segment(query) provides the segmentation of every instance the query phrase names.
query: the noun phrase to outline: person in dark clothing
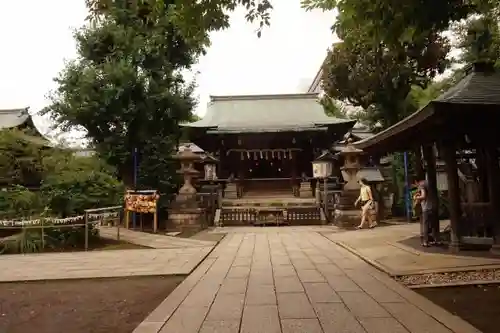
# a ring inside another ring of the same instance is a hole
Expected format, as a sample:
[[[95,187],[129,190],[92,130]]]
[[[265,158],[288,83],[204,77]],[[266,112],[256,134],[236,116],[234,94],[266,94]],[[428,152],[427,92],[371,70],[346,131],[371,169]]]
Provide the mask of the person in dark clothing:
[[[432,232],[433,243],[439,243],[439,229],[433,227],[435,219],[438,219],[437,208],[437,200],[433,196],[429,190],[427,182],[424,180],[420,180],[418,190],[415,196],[415,198],[421,206],[422,213],[421,224],[421,232],[422,246],[426,247],[430,246],[429,237]]]

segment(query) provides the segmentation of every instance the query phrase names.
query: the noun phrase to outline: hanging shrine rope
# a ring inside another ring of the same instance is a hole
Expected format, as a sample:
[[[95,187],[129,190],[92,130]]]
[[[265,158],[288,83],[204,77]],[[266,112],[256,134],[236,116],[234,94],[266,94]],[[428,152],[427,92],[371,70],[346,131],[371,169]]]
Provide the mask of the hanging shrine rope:
[[[56,225],[75,224],[76,222],[85,221],[85,215],[80,215],[72,217],[64,218],[44,218],[29,220],[0,220],[0,226],[9,227],[37,226],[38,225]],[[88,214],[87,217],[89,222],[102,219],[114,217],[115,218],[119,216],[119,212],[110,212],[106,213],[98,213]]]
[[[280,159],[292,159],[293,157],[292,155],[294,151],[299,151],[302,149],[293,148],[295,149],[255,149],[243,150],[237,149],[227,151],[228,155],[232,151],[240,153],[240,159],[242,160],[246,159],[259,160],[265,159],[267,160],[276,158]]]

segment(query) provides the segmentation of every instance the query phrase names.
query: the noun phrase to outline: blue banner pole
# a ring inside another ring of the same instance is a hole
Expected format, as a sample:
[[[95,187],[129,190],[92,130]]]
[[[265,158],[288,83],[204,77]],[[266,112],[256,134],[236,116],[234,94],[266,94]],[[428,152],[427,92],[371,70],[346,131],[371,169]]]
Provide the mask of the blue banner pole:
[[[404,167],[405,187],[405,200],[406,216],[408,221],[411,221],[411,210],[410,195],[410,191],[408,175],[408,156],[407,152],[404,152]]]
[[[134,148],[133,153],[133,180],[134,190],[137,190],[137,167],[138,169],[137,162],[137,148]],[[136,217],[138,215],[134,212],[133,211],[132,218],[132,225],[135,230],[136,227]]]

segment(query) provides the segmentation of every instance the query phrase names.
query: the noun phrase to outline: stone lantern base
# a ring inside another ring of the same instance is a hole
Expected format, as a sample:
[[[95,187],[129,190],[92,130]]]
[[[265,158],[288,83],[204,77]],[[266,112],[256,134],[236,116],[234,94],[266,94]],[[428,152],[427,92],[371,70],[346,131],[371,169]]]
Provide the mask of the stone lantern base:
[[[205,209],[201,208],[174,208],[169,210],[169,218],[168,229],[175,231],[183,232],[188,231],[198,232],[202,230],[207,228],[207,221],[205,221]]]
[[[343,190],[339,196],[336,204],[334,224],[340,227],[354,227],[359,225],[361,217],[360,208],[354,206],[354,204],[359,195],[359,190]]]

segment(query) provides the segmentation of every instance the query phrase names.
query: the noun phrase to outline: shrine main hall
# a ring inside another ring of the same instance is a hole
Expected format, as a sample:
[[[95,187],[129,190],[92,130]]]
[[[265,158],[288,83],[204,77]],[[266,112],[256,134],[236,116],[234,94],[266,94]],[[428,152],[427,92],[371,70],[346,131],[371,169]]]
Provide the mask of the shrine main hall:
[[[294,186],[299,181],[312,178],[312,161],[326,151],[330,150],[333,144],[343,139],[344,135],[352,129],[356,121],[326,116],[322,105],[318,101],[318,93],[303,93],[299,94],[232,96],[212,96],[205,115],[200,121],[182,125],[187,129],[189,138],[194,143],[218,159],[217,179],[227,179],[229,183],[233,181],[238,184],[238,196],[265,191],[279,191],[292,194]]]

